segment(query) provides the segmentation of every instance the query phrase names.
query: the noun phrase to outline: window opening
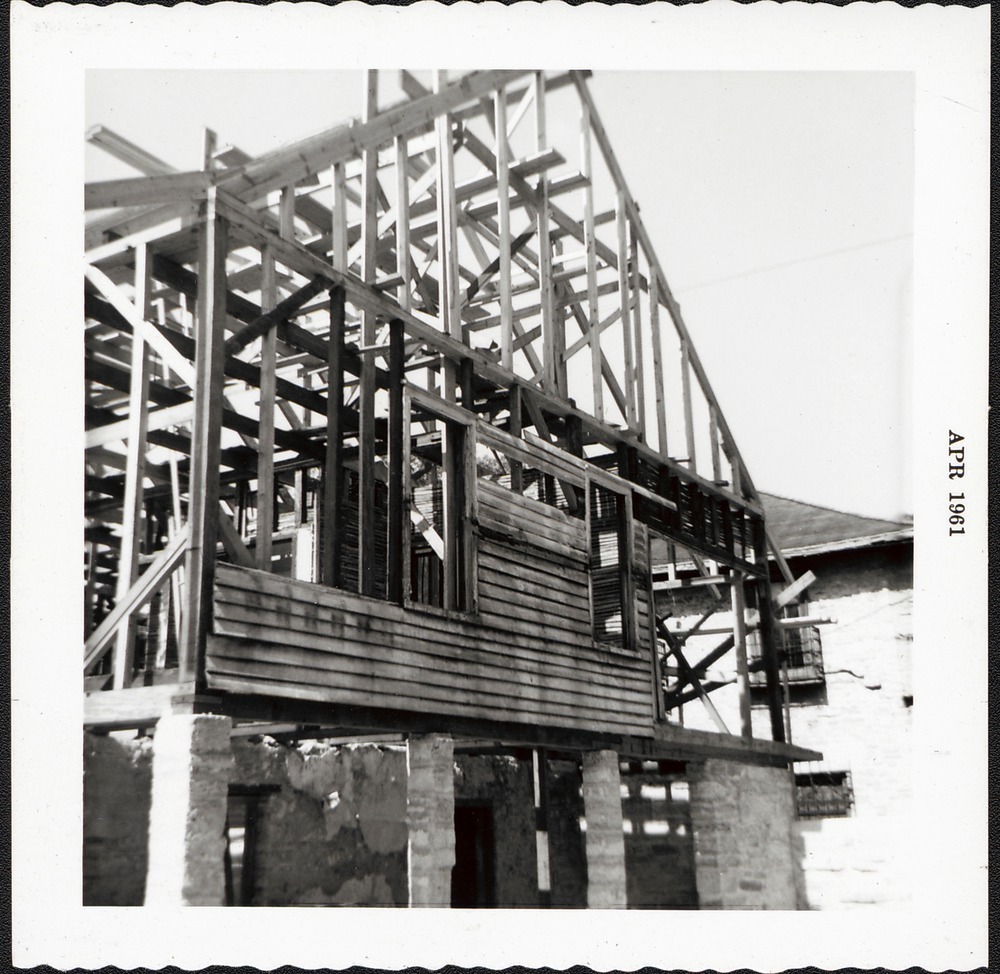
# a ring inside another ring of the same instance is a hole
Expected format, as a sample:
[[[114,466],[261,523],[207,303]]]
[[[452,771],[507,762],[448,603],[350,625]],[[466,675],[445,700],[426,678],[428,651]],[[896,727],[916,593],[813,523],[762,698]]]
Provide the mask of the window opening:
[[[411,429],[409,442],[408,487],[409,537],[409,598],[411,602],[438,608],[473,611],[473,562],[471,527],[469,523],[470,501],[466,472],[467,441],[470,435],[466,427],[423,411],[411,418],[420,422],[420,429]]]
[[[850,771],[817,771],[815,772],[799,773],[795,775],[797,814],[800,819],[843,817],[850,817],[854,802],[853,790]]]
[[[819,628],[815,626],[779,626],[774,627],[779,658],[785,658],[790,688],[825,684],[822,644]],[[790,620],[807,618],[810,614],[808,601],[784,606],[776,615],[778,619]],[[763,651],[759,631],[748,633],[747,642],[748,652],[751,662],[761,660]],[[750,681],[753,688],[765,687],[767,675],[760,669],[750,673]]]
[[[591,482],[589,492],[590,514],[589,530],[590,538],[590,573],[593,616],[593,636],[596,642],[625,646],[627,631],[624,608],[627,604],[623,566],[627,564],[628,549],[625,535],[626,507],[624,496]]]

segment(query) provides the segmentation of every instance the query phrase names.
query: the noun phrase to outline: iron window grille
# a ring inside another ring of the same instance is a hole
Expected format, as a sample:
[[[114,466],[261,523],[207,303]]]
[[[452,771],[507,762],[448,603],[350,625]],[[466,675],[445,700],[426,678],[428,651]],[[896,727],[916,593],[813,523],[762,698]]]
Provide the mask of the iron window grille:
[[[802,819],[849,817],[855,804],[850,771],[837,772],[824,771],[818,772],[799,773],[795,775],[797,816]]]

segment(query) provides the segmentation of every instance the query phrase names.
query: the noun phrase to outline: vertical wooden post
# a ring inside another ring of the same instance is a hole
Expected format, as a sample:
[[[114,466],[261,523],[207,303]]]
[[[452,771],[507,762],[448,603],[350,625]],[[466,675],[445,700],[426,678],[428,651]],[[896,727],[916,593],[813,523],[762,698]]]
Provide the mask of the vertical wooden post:
[[[638,646],[637,631],[637,602],[635,581],[633,573],[635,520],[631,493],[623,496],[616,493],[615,497],[618,516],[619,560],[624,645],[631,650]],[[617,449],[618,475],[629,482],[635,479],[635,449],[621,442]]]
[[[442,475],[443,541],[444,550],[443,567],[444,576],[443,593],[444,608],[450,610],[458,609],[458,575],[456,568],[460,555],[459,544],[460,530],[458,519],[462,514],[457,503],[457,479],[462,468],[458,448],[457,435],[461,430],[454,430],[452,424],[440,419],[437,424],[441,430]]]
[[[359,396],[359,467],[358,570],[359,592],[364,595],[373,595],[375,576],[375,477],[374,473],[376,372],[373,352],[364,352],[361,357],[361,370]],[[363,151],[362,172],[362,202],[363,208],[361,224],[362,242],[361,275],[365,283],[373,283],[376,276],[377,216],[377,149],[371,148]],[[377,113],[377,71],[370,69],[366,71],[363,121],[371,121]],[[376,343],[376,319],[374,313],[364,310],[361,316],[361,344],[368,349]]]
[[[568,415],[565,420],[566,426],[566,443],[567,449],[574,457],[583,458],[583,431],[582,422],[579,416],[573,415]]]
[[[631,307],[631,322],[634,340],[634,357],[635,361],[637,428],[641,441],[646,442],[646,412],[644,356],[641,314],[641,293],[638,254],[638,245],[634,228],[630,225],[629,264],[631,283],[630,303]]]
[[[328,344],[328,368],[325,464],[323,482],[322,553],[320,577],[324,584],[335,586],[339,585],[339,569],[341,562],[342,543],[341,516],[344,483],[342,458],[343,444],[343,362],[345,293],[342,286],[330,290],[330,330]]]
[[[548,757],[546,748],[534,748],[532,752],[533,788],[535,815],[536,857],[538,898],[540,907],[550,907],[552,899],[551,888],[551,872],[549,848],[549,802]]]
[[[651,268],[649,286],[650,326],[653,361],[653,370],[658,441],[657,446],[660,453],[664,456],[668,456],[668,447],[666,423],[664,378],[663,371],[662,338],[660,331],[659,306],[659,290],[658,275]]]
[[[143,500],[150,372],[148,349],[142,336],[133,329],[131,357],[131,375],[129,401],[129,423],[126,448],[126,472],[122,511],[122,531],[116,597],[120,601],[138,577]],[[122,621],[116,636],[113,671],[113,687],[119,689],[129,686],[133,668],[135,633],[135,624],[130,618]],[[135,251],[135,303],[138,314],[145,319],[148,309],[150,269],[146,244],[139,244]]]
[[[681,357],[682,387],[686,445],[688,456],[688,468],[696,472],[697,468],[693,418],[690,373],[690,353],[688,340],[681,338]]]
[[[437,206],[438,260],[441,269],[440,280],[440,321],[442,331],[459,341],[463,340],[459,311],[456,209],[451,115],[444,114],[435,120],[437,143]],[[443,363],[443,397],[454,402],[456,382],[454,365],[448,358]],[[440,91],[446,85],[446,72],[434,71],[434,92]]]
[[[759,630],[766,677],[766,689],[772,736],[773,741],[785,742],[780,671],[777,648],[776,629],[774,622],[764,520],[756,516],[753,520],[753,545],[756,564],[763,576],[758,580],[758,602]]]
[[[401,280],[397,293],[397,300],[402,310],[407,312],[411,311],[410,288],[410,234],[409,211],[409,181],[407,168],[408,152],[406,136],[397,136],[395,140],[395,157],[397,184],[396,221],[396,271]]]
[[[731,576],[731,599],[734,622],[734,641],[736,656],[737,681],[741,734],[745,738],[752,738],[751,705],[747,653],[745,615],[744,582],[743,573],[732,571]]]
[[[392,319],[389,323],[389,402],[388,435],[389,463],[387,544],[388,552],[387,599],[402,605],[403,594],[404,470],[404,425],[403,402],[404,364],[404,327],[401,319]]]
[[[630,282],[627,268],[628,262],[628,251],[627,246],[628,224],[625,197],[620,189],[617,194],[616,216],[618,245],[617,254],[619,277],[620,321],[622,333],[624,360],[624,379],[623,386],[626,403],[626,423],[631,429],[636,429],[635,386],[635,375],[630,324]]]
[[[255,556],[256,567],[267,572],[271,569],[274,522],[274,413],[276,389],[276,327],[271,327],[261,337],[261,371],[257,460],[257,510]],[[270,246],[264,246],[261,255],[261,311],[268,312],[276,305],[277,297],[275,261]]]
[[[496,159],[498,204],[500,307],[501,365],[505,369],[513,372],[513,330],[511,276],[511,252],[509,192],[506,93],[502,87],[494,94],[494,120],[496,132]]]
[[[543,387],[552,394],[558,394],[557,368],[558,364],[557,355],[558,343],[555,332],[556,327],[552,298],[552,257],[549,227],[548,180],[544,171],[540,174],[537,189],[537,217],[539,273],[539,298],[543,348]],[[533,79],[533,91],[536,137],[536,149],[541,153],[546,147],[545,86],[544,72],[537,71]]]
[[[593,414],[600,423],[604,421],[602,371],[602,359],[600,341],[594,211],[592,145],[589,108],[584,102],[581,107],[581,151],[583,174],[586,179],[584,224],[587,267],[588,323],[589,330],[588,339],[591,355]]]
[[[335,269],[343,273],[347,271],[348,246],[347,241],[347,209],[345,164],[341,162],[336,162],[333,167],[332,177],[334,202],[332,214],[332,247],[333,265]]]
[[[717,411],[715,406],[710,404],[709,407],[709,429],[712,465],[713,481],[717,484],[722,482],[721,462],[719,446]]]
[[[217,133],[210,128],[205,127],[203,131],[203,160],[202,167],[204,172],[212,172],[216,167],[215,158],[215,154],[217,147]]]
[[[211,623],[215,560],[219,512],[219,477],[224,376],[223,371],[226,286],[227,222],[216,213],[214,188],[210,187],[204,211],[204,220],[200,233],[198,297],[198,310],[195,324],[196,346],[194,406],[189,482],[189,503],[188,522],[190,534],[185,566],[186,600],[181,643],[179,647],[179,682],[203,679],[205,638]]]
[[[520,439],[522,428],[522,389],[518,383],[513,383],[509,390],[510,415],[508,432],[514,437]],[[520,461],[510,459],[511,471],[511,488],[514,493],[523,493],[523,468]]]

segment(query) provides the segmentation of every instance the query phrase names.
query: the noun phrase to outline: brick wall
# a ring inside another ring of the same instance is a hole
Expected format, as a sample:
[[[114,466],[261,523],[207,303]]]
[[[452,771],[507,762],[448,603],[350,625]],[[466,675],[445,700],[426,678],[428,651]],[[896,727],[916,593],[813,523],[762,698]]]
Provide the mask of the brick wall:
[[[752,766],[714,759],[688,765],[695,855],[695,874],[701,909],[752,909],[791,910],[800,906],[801,886],[793,833],[794,807],[791,778],[788,770]]]
[[[132,734],[111,734],[100,736],[87,733],[84,737],[83,880],[83,905],[124,906],[143,905],[146,876],[148,824],[151,780],[152,743],[149,738],[136,739]]]
[[[266,739],[262,742],[234,741],[236,768],[234,783],[246,786],[277,785],[279,790],[262,799],[257,848],[255,905],[339,904],[344,905],[407,905],[406,748],[365,745],[330,746],[316,741],[287,747]]]

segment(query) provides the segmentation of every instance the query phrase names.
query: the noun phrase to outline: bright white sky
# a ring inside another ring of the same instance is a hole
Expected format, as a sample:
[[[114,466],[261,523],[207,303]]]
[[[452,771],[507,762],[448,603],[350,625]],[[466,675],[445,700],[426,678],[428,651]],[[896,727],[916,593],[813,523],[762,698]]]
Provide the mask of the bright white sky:
[[[913,79],[903,72],[699,72],[596,72],[589,83],[601,117],[722,407],[759,489],[860,514],[896,518],[911,512],[909,429],[913,197]],[[103,124],[181,169],[199,168],[204,127],[255,155],[359,114],[362,77],[356,72],[198,70],[194,71],[89,71],[85,95],[86,125]],[[86,174],[89,181],[133,174],[94,146],[86,147]],[[557,119],[554,100],[549,115],[550,140],[565,150],[559,124],[575,125],[575,118]],[[383,104],[398,100],[396,72],[383,72],[380,93]]]

